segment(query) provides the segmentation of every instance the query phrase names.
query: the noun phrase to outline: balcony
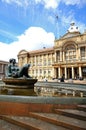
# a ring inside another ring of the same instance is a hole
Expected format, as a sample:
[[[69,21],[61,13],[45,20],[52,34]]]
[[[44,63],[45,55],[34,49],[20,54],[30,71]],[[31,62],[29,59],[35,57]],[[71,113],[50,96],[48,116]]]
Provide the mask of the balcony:
[[[86,63],[86,57],[77,59],[75,58],[76,59],[71,59],[62,61],[58,60],[53,63],[58,65],[60,64],[64,64],[75,63]]]

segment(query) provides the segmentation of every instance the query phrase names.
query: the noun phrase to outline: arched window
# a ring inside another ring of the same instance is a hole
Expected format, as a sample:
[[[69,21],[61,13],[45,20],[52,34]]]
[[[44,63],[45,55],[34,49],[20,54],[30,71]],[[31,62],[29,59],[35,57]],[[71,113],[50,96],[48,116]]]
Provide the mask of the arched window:
[[[76,58],[76,49],[74,45],[69,45],[65,47],[65,60],[68,60],[66,61],[71,60],[77,59]]]

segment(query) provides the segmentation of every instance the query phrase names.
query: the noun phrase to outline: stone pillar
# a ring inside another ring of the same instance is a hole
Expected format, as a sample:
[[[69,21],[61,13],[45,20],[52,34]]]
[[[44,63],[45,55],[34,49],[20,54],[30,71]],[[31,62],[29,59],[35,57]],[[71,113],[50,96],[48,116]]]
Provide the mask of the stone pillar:
[[[44,61],[44,56],[42,54],[42,66],[45,66],[43,65]]]
[[[67,79],[67,67],[65,67],[65,79]]]
[[[61,68],[59,66],[58,71],[58,78],[61,78]]]
[[[65,61],[65,52],[63,50],[63,61]]]
[[[53,54],[51,54],[51,64],[53,64]]]
[[[46,69],[46,75],[48,78],[48,69]]]
[[[56,71],[57,73],[56,68],[52,68],[51,74],[52,78],[56,78],[57,76]]]
[[[78,55],[77,55],[79,62],[81,58],[80,53],[80,46],[78,49]]]
[[[34,75],[36,78],[36,70],[34,70]]]
[[[48,55],[46,55],[46,67],[48,64]]]
[[[38,64],[36,59],[38,58],[35,56],[35,66]]]
[[[55,63],[56,61],[57,55],[55,50],[55,52]]]
[[[80,67],[79,65],[79,77],[82,77],[81,65]]]
[[[44,69],[42,67],[42,79],[44,76]]]
[[[72,67],[72,79],[74,79],[74,67]]]
[[[62,61],[62,51],[60,51],[60,61]]]
[[[40,69],[36,70],[38,71],[38,78],[40,75]]]

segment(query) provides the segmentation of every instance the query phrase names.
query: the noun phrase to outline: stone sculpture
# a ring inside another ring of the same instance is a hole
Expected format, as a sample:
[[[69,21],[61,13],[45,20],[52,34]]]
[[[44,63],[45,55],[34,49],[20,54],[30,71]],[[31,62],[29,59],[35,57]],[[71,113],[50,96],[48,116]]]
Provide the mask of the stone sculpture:
[[[30,78],[32,77],[28,75],[28,70],[30,66],[30,64],[26,64],[21,68],[19,68],[16,64],[16,59],[13,59],[13,58],[9,60],[9,63],[7,71],[7,77],[19,78],[22,77]]]

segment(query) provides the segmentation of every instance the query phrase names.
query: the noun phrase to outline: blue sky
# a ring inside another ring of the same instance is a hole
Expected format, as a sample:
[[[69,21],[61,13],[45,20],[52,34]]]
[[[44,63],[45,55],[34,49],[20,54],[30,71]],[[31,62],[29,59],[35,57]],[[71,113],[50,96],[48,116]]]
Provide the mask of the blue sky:
[[[54,41],[55,37],[58,38],[66,33],[69,27],[71,22],[74,21],[79,28],[81,33],[83,33],[86,28],[86,13],[85,15],[86,9],[86,0],[0,0],[0,60],[4,60],[8,61],[11,58],[17,58],[17,53],[23,49],[25,49],[28,51],[32,50],[36,50],[45,47],[50,47],[54,46]]]

